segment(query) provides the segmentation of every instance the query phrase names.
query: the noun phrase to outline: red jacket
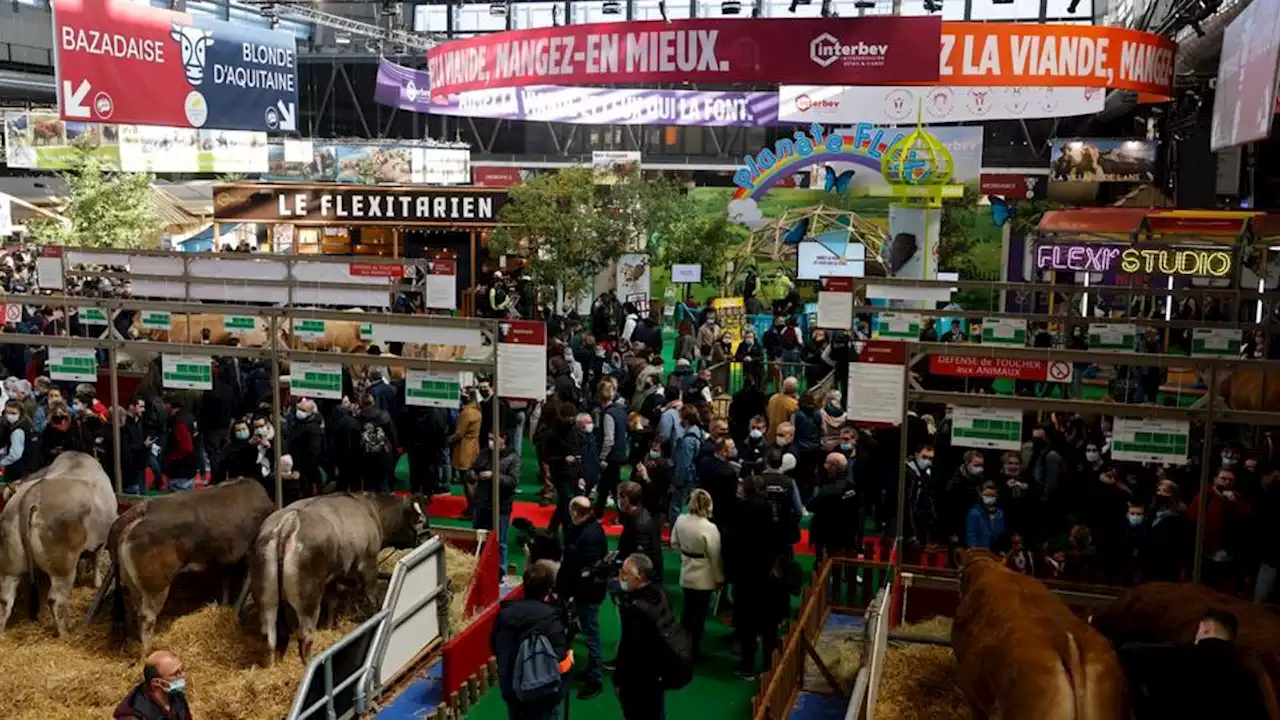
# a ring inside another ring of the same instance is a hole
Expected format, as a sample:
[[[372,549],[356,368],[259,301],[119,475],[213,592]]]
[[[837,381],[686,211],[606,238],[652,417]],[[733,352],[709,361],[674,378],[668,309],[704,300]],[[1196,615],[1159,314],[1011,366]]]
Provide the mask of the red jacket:
[[[1210,555],[1220,550],[1231,551],[1227,538],[1233,535],[1238,537],[1247,530],[1240,525],[1251,513],[1251,508],[1242,495],[1236,490],[1234,500],[1229,500],[1215,490],[1210,490],[1206,505],[1204,552]],[[1192,500],[1188,514],[1189,520],[1194,525],[1197,521],[1200,497],[1198,493]]]

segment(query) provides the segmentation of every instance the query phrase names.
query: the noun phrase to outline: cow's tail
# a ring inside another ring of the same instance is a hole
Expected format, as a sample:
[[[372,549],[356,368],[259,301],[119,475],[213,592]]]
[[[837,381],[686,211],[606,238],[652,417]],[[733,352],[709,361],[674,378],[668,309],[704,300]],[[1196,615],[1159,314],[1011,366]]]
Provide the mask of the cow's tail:
[[[1078,720],[1084,720],[1090,716],[1088,710],[1089,704],[1088,691],[1089,685],[1081,648],[1079,643],[1072,633],[1066,632],[1067,649],[1066,656],[1063,658],[1068,681],[1072,689],[1075,708],[1073,716]]]
[[[274,528],[270,530],[261,548],[259,561],[263,570],[260,582],[262,591],[267,594],[274,594],[276,612],[275,623],[276,640],[274,649],[278,653],[284,653],[287,649],[291,634],[291,628],[287,615],[290,605],[287,601],[285,591],[286,572],[285,567],[287,555],[300,524],[296,513],[290,512],[284,514]]]
[[[29,619],[34,622],[38,620],[40,607],[39,576],[35,561],[30,534],[33,526],[32,518],[38,511],[38,503],[33,502],[27,512],[19,512],[19,531],[28,577],[28,609]]]

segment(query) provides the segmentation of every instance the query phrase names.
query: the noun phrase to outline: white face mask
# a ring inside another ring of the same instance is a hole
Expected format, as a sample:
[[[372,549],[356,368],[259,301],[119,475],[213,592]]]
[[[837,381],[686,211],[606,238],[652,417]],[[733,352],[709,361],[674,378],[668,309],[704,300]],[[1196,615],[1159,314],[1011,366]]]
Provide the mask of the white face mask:
[[[20,414],[16,413],[5,413],[4,416],[6,421],[10,423],[17,423],[20,419]]]
[[[758,440],[762,438],[764,434],[763,430],[757,428],[750,431],[750,438]]]
[[[298,420],[306,420],[310,415],[310,413],[304,410],[298,409],[295,414]]]
[[[594,424],[587,424],[583,426],[583,431],[589,434],[594,432]]]
[[[790,439],[782,436],[778,436],[775,440],[776,445],[780,446],[780,447],[788,445],[790,441]]]

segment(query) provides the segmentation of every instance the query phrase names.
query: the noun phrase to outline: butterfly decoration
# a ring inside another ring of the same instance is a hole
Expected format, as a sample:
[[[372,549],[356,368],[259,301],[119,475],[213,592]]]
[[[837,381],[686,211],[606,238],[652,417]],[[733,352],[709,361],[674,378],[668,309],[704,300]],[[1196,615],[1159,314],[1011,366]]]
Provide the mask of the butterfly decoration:
[[[810,218],[803,218],[790,228],[783,237],[783,244],[797,244],[801,242],[808,233],[810,222]]]
[[[842,195],[848,192],[853,179],[856,173],[854,169],[846,170],[838,174],[835,171],[830,165],[825,167],[825,175],[824,190],[828,192],[834,192]]]
[[[1014,205],[1003,197],[997,196],[989,196],[991,218],[994,226],[1001,227],[1013,220],[1016,213],[1016,209]]]

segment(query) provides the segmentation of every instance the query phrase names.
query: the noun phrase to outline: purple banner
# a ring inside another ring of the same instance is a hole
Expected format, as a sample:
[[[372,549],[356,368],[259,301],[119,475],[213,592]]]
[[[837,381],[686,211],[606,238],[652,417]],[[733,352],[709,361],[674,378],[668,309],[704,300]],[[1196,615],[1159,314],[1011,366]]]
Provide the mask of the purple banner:
[[[430,80],[427,70],[416,70],[381,60],[374,101],[404,110],[453,116],[589,124],[718,126],[753,127],[778,124],[778,97],[776,92],[699,91],[546,86],[537,86],[471,91],[449,96],[444,102],[432,102],[429,96]]]

